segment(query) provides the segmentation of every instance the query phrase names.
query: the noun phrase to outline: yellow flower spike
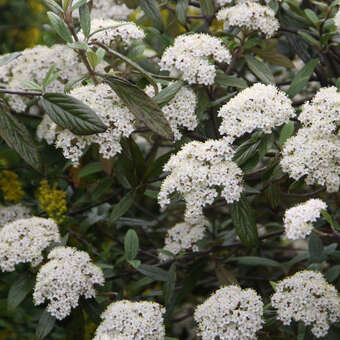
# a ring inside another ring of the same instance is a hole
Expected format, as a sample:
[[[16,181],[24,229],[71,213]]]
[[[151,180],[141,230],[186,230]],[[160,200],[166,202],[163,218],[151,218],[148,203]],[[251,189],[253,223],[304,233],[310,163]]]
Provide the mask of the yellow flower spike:
[[[4,170],[1,172],[0,183],[0,187],[3,193],[4,200],[15,203],[19,203],[22,199],[24,195],[24,191],[22,190],[22,186],[20,182],[18,180],[18,175],[12,171]]]
[[[58,189],[58,184],[56,183],[51,187],[46,179],[45,179],[40,182],[40,187],[38,188],[38,192],[37,197],[40,203],[41,209],[45,211],[49,217],[54,219],[58,223],[64,222],[65,218],[65,212],[67,211],[66,192]]]
[[[29,0],[29,6],[35,14],[40,14],[44,12],[45,10],[45,8],[39,1],[35,0]]]

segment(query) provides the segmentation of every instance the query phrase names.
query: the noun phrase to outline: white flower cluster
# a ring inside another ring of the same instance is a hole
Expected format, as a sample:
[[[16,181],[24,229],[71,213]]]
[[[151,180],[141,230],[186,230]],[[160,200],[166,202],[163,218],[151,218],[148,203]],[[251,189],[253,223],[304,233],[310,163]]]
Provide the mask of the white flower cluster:
[[[62,71],[59,77],[47,87],[47,92],[63,92],[65,84],[78,78],[87,71],[86,69],[78,59],[77,54],[71,49],[65,48],[65,45],[53,45],[52,47],[42,46],[37,46],[33,48],[22,51],[22,55],[5,66],[0,68],[0,87],[4,86],[10,90],[16,90],[25,89],[26,85],[21,81],[33,81],[41,84],[50,68],[55,64],[55,72]],[[12,108],[17,111],[23,111],[29,100],[23,96],[11,95],[9,101]]]
[[[20,219],[5,225],[0,231],[0,267],[2,271],[14,271],[17,264],[22,263],[30,263],[34,266],[40,264],[43,259],[42,251],[54,242],[60,242],[60,237],[57,225],[53,219],[49,219],[37,217],[33,217],[31,218]]]
[[[198,123],[197,118],[195,112],[197,104],[197,99],[195,94],[193,90],[189,88],[184,86],[177,93],[166,105],[162,106],[162,111],[165,117],[168,121],[173,132],[175,140],[179,140],[182,136],[179,130],[179,127],[184,127],[189,130],[193,130],[197,127]],[[152,85],[148,85],[145,90],[148,96],[152,97],[156,94]],[[161,87],[158,88],[161,90]]]
[[[257,83],[239,93],[227,103],[220,108],[218,115],[223,119],[219,130],[221,134],[230,136],[233,138],[239,137],[246,133],[250,133],[256,129],[261,129],[265,133],[270,133],[273,128],[287,122],[291,118],[295,116],[291,101],[284,92],[280,91],[274,86]]]
[[[330,324],[337,322],[340,318],[340,298],[334,286],[327,283],[321,273],[310,271],[303,271],[297,273],[290,277],[283,280],[277,284],[275,292],[271,299],[272,306],[277,309],[278,319],[282,321],[284,325],[289,325],[292,320],[303,323],[307,325],[313,325],[311,331],[317,338],[325,336],[329,330]]]
[[[50,314],[54,316],[59,320],[64,318],[70,314],[72,308],[77,307],[79,298],[82,294],[86,298],[90,298],[95,296],[94,284],[104,285],[104,276],[102,271],[99,267],[92,263],[88,254],[82,251],[78,251],[74,248],[61,246],[53,249],[48,256],[49,261],[41,267],[38,273],[34,290],[33,297],[35,305],[43,304],[45,300],[49,301],[47,309]]]
[[[90,41],[97,41],[109,46],[113,43],[119,44],[120,42],[125,46],[130,46],[134,40],[142,40],[146,34],[136,24],[132,22],[111,20],[112,19],[98,19],[100,18],[91,20],[91,33],[94,34],[90,37]],[[79,33],[79,39],[84,40],[83,33]]]
[[[224,29],[228,29],[231,27],[238,27],[244,30],[251,31],[256,31],[263,32],[269,39],[279,28],[279,23],[275,16],[274,11],[270,8],[251,1],[246,1],[246,2],[238,4],[234,6],[221,9],[217,14],[217,19],[224,22]]]
[[[101,316],[103,320],[96,332],[96,340],[102,339],[100,336],[106,335],[110,337],[103,339],[131,340],[164,340],[165,336],[165,331],[162,314],[165,314],[165,309],[157,303],[144,301],[142,302],[133,302],[126,300],[122,300],[111,304],[110,304]]]
[[[128,8],[124,3],[122,4],[117,4],[117,2],[113,0],[95,0],[92,2],[91,17],[91,18],[95,18],[112,19],[119,20],[126,19],[133,11],[134,10]]]
[[[339,9],[334,18],[334,22],[338,31],[340,31],[340,11]]]
[[[199,33],[188,35],[182,35],[176,38],[174,42],[174,45],[167,48],[162,57],[160,63],[161,70],[169,71],[171,76],[176,77],[180,76],[190,84],[201,84],[208,85],[213,84],[216,74],[215,65],[210,61],[214,60],[221,63],[230,63],[231,59],[230,53],[219,38],[213,37],[207,34]]]
[[[55,141],[55,146],[62,149],[65,158],[72,160],[74,165],[78,165],[85,148],[92,144],[99,144],[99,152],[104,158],[108,159],[113,157],[121,151],[120,140],[122,136],[128,137],[134,129],[134,116],[129,110],[121,101],[114,91],[106,84],[100,84],[98,85],[89,85],[76,88],[71,91],[70,95],[85,103],[94,110],[108,128],[105,132],[86,136],[79,136],[74,134],[67,129],[58,131],[56,124],[51,121],[48,117],[45,117],[38,128],[37,133],[40,139],[44,138],[49,143]]]
[[[218,290],[202,304],[197,307],[195,312],[194,317],[198,325],[199,334],[203,340],[211,340],[218,336],[220,340],[253,340],[257,339],[256,332],[262,328],[263,303],[259,295],[252,289],[243,289],[234,285],[230,285],[222,288]]]
[[[209,140],[205,142],[200,142],[194,141],[184,145],[178,153],[172,156],[162,170],[171,172],[162,183],[158,198],[159,205],[163,208],[170,203],[170,194],[176,191],[182,195],[186,203],[185,222],[193,225],[200,224],[204,221],[203,212],[203,207],[212,203],[218,195],[217,187],[222,187],[221,196],[229,203],[239,200],[242,190],[242,171],[232,160],[234,152],[230,145],[229,140],[225,139],[219,140]]]
[[[295,180],[299,180],[301,177],[306,176],[305,181],[308,185],[317,184],[326,186],[328,192],[335,192],[339,190],[340,180],[340,165],[339,161],[340,157],[340,141],[339,137],[332,135],[325,135],[321,137],[316,134],[309,128],[300,128],[297,135],[288,139],[284,146],[282,153],[281,168],[286,172]]]
[[[167,235],[165,239],[165,245],[163,249],[169,251],[175,255],[183,251],[190,249],[194,251],[198,251],[198,247],[195,245],[197,241],[201,240],[204,236],[205,232],[205,227],[202,225],[192,226],[187,223],[183,222],[182,223],[178,223],[168,231]],[[165,261],[169,259],[167,255],[160,253],[159,257],[161,261]]]
[[[29,208],[26,207],[21,204],[14,204],[16,205],[6,206],[0,207],[0,226],[4,226],[8,223],[15,221],[19,219],[23,219],[31,217]]]
[[[284,225],[285,231],[287,238],[292,240],[303,239],[312,232],[313,228],[313,224],[320,216],[321,210],[327,209],[326,203],[319,199],[311,199],[303,203],[286,210],[284,218]]]
[[[337,128],[340,127],[340,94],[335,86],[327,88],[321,88],[316,94],[312,101],[308,102],[303,105],[302,111],[298,118],[300,120],[304,127],[309,128],[312,133],[321,136],[332,134],[334,134]]]

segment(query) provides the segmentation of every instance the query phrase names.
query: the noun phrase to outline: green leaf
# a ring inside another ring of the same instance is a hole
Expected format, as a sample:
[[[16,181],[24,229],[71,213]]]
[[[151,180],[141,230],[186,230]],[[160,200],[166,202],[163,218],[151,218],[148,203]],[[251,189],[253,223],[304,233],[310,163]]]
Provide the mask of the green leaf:
[[[80,22],[81,28],[85,37],[88,38],[91,28],[91,23],[90,12],[87,4],[86,3],[80,7],[79,8],[79,12]]]
[[[77,135],[87,135],[104,132],[107,128],[104,124],[92,109],[77,99],[68,95],[57,93],[46,93],[40,100],[40,104],[44,110],[54,122],[63,128],[68,129]]]
[[[57,3],[55,2],[57,1],[51,0],[43,0],[44,4],[49,8],[57,13],[59,12],[63,12],[63,8]]]
[[[303,322],[299,322],[298,325],[298,329],[297,340],[304,340],[305,338],[307,328],[305,324]]]
[[[124,245],[125,255],[128,261],[130,261],[134,260],[138,253],[139,249],[139,241],[137,233],[133,229],[129,229],[125,236],[124,241]]]
[[[136,269],[141,265],[141,261],[139,260],[129,260],[128,262],[132,267]]]
[[[315,12],[310,9],[305,9],[304,11],[306,16],[314,25],[314,26],[318,27],[318,24],[320,21],[318,17]]]
[[[253,256],[243,256],[241,257],[237,257],[230,259],[237,261],[239,265],[240,264],[251,266],[260,266],[277,267],[281,267],[281,264],[278,262],[274,260],[266,258]]]
[[[340,273],[340,265],[334,265],[328,270],[325,276],[326,276],[326,278],[329,282],[333,282],[339,277]]]
[[[238,78],[233,76],[228,76],[221,72],[217,72],[215,79],[215,84],[219,85],[223,87],[229,87],[229,86],[243,89],[248,87],[248,85],[246,81],[242,78]]]
[[[163,23],[160,11],[157,3],[156,0],[139,0],[139,4],[141,8],[149,19],[151,19],[156,28],[160,30],[161,32],[163,29]]]
[[[264,194],[266,198],[270,204],[270,206],[274,209],[278,207],[280,202],[280,186],[278,182],[274,182],[276,183],[272,183],[265,189]]]
[[[312,233],[309,239],[308,246],[309,254],[311,262],[316,263],[317,263],[321,262],[323,253],[323,244],[321,239],[314,233]]]
[[[110,220],[113,224],[115,222],[128,211],[131,207],[134,201],[134,193],[132,192],[128,192],[115,206],[114,205],[110,216]]]
[[[79,8],[88,2],[88,0],[79,0],[79,1],[75,3],[72,7],[72,11],[74,11],[74,10]]]
[[[144,275],[149,277],[157,281],[164,281],[164,282],[168,281],[168,272],[162,269],[155,266],[148,265],[144,264],[142,264],[137,268],[137,272],[138,271]]]
[[[159,106],[154,101],[135,85],[123,79],[115,77],[109,77],[107,82],[127,106],[137,119],[141,121],[154,132],[168,139],[173,140],[173,134],[170,126]]]
[[[210,16],[214,14],[215,8],[214,10],[214,5],[213,0],[200,0],[200,4],[201,10],[204,15],[206,15]]]
[[[180,23],[185,24],[187,15],[187,11],[189,3],[189,0],[178,0],[176,6],[176,16],[177,18]]]
[[[30,274],[26,273],[25,273],[21,275],[17,278],[17,279],[11,286],[8,295],[7,303],[8,309],[11,312],[15,310],[25,298],[32,290],[34,285],[34,279]]]
[[[299,31],[298,34],[303,38],[309,42],[313,47],[320,47],[320,42],[314,38],[309,34],[308,33]]]
[[[273,75],[271,71],[268,66],[254,57],[246,54],[245,59],[247,64],[249,68],[263,83],[268,84],[275,84],[275,80]]]
[[[14,60],[20,56],[21,56],[21,53],[19,52],[15,52],[13,53],[7,54],[1,57],[0,60],[0,67],[5,65],[9,63]]]
[[[14,149],[23,159],[35,169],[40,170],[41,166],[40,158],[35,143],[25,125],[22,124],[18,119],[8,112],[6,108],[0,104],[0,134],[10,148]]]
[[[325,210],[322,210],[321,213],[322,215],[331,226],[334,229],[340,231],[340,225],[334,220],[333,219],[330,214],[327,214],[329,213]]]
[[[63,1],[63,5],[64,11],[67,11],[72,4],[73,0],[63,0],[62,3]]]
[[[56,318],[51,315],[46,311],[48,310],[44,310],[39,320],[38,325],[36,329],[35,340],[41,340],[45,338],[52,330],[54,327],[56,320]]]
[[[88,52],[87,50],[86,56],[92,68],[95,69],[98,64],[100,63],[100,59],[98,57],[96,53],[91,50],[89,50]]]
[[[289,88],[287,91],[287,95],[292,98],[293,97],[301,91],[305,86],[309,80],[313,73],[320,59],[316,58],[311,60],[295,75]]]
[[[245,197],[241,197],[239,201],[229,205],[229,209],[236,232],[240,239],[243,244],[248,247],[255,247],[258,243],[258,236],[255,217],[254,211]]]
[[[89,47],[88,48],[88,44],[84,41],[79,41],[77,42],[69,43],[67,44],[70,48],[78,50],[82,50],[87,51]]]
[[[237,148],[235,153],[233,159],[239,166],[241,166],[247,162],[250,159],[255,156],[259,149],[262,143],[261,137],[257,136],[253,136],[244,142]]]
[[[294,131],[294,122],[292,121],[290,121],[283,125],[283,126],[281,129],[278,143],[279,143],[280,146],[283,146],[286,141],[293,135]]]
[[[175,264],[172,264],[168,272],[168,280],[165,282],[163,292],[164,290],[164,297],[165,305],[168,306],[174,293],[176,284],[176,268]]]
[[[57,79],[62,72],[63,71],[55,72],[54,72],[56,65],[57,64],[53,64],[50,68],[46,75],[45,76],[44,81],[43,79],[42,85],[44,89],[55,80]]]
[[[152,99],[161,107],[166,104],[172,99],[173,99],[178,92],[182,87],[183,85],[183,81],[179,80],[171,84],[162,90],[155,96]]]
[[[101,162],[93,162],[88,164],[87,164],[81,169],[77,175],[78,178],[83,178],[90,175],[101,172],[103,172],[103,168]]]
[[[69,29],[64,22],[59,16],[52,12],[48,12],[47,14],[52,26],[55,30],[58,35],[65,41],[69,43],[72,43],[73,41],[72,35]]]

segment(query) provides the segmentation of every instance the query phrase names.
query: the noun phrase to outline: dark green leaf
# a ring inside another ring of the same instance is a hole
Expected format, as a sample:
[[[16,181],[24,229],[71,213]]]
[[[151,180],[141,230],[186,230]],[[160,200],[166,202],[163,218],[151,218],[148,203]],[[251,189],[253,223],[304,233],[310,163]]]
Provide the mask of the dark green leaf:
[[[259,139],[258,135],[250,138],[240,145],[236,150],[233,160],[240,166],[244,164],[250,159],[255,156],[262,142],[260,137]]]
[[[311,262],[317,263],[321,262],[323,253],[323,244],[321,239],[314,233],[312,233],[309,239],[308,248],[309,250],[309,254]]]
[[[303,322],[299,322],[298,325],[298,329],[297,340],[304,340],[305,338],[307,328],[305,324]]]
[[[241,256],[243,257],[238,257],[231,259],[236,261],[240,264],[251,266],[262,266],[275,267],[279,267],[281,266],[280,263],[274,260],[266,258],[253,256]]]
[[[186,21],[187,12],[189,1],[190,0],[178,0],[176,6],[176,16],[180,23],[184,24]]]
[[[47,310],[44,310],[39,320],[38,325],[36,329],[35,340],[41,340],[45,338],[52,330],[54,327],[56,321],[55,317],[54,317],[47,312]]]
[[[103,170],[103,168],[101,162],[91,162],[93,163],[86,164],[79,172],[77,176],[78,178],[82,178],[96,173],[104,171]]]
[[[308,8],[304,10],[306,16],[316,27],[319,22],[320,21],[318,17],[315,12],[310,9],[309,10]]]
[[[334,265],[327,271],[326,276],[326,277],[329,282],[333,282],[334,281],[339,277],[340,273],[340,265]]]
[[[109,77],[107,82],[127,106],[137,119],[141,121],[154,132],[168,139],[173,139],[173,134],[171,128],[163,113],[159,107],[145,92],[141,90],[135,85],[123,79],[115,77]]]
[[[287,91],[287,95],[292,98],[293,97],[301,91],[305,86],[309,80],[313,73],[320,59],[316,58],[311,60],[295,75],[289,88]]]
[[[63,8],[57,3],[55,2],[57,1],[51,0],[43,0],[43,1],[47,7],[56,12],[56,13],[61,12],[63,12]]]
[[[5,65],[9,63],[20,56],[22,54],[19,52],[13,52],[15,53],[7,54],[5,55],[0,58],[0,67]]]
[[[214,4],[213,0],[200,0],[200,6],[203,14],[208,16],[213,15],[215,10],[214,9]]]
[[[73,41],[72,35],[69,29],[64,22],[59,16],[52,12],[48,12],[47,14],[52,26],[60,37],[65,41],[69,43],[72,43]]]
[[[30,134],[25,126],[19,120],[7,111],[5,107],[1,106],[0,102],[0,133],[1,137],[5,140],[9,147],[13,149],[29,164],[34,168],[38,170],[41,168],[41,164],[39,155],[35,144]]]
[[[124,243],[125,257],[126,255],[127,260],[132,261],[137,256],[139,249],[139,241],[137,233],[133,229],[129,229],[125,236]]]
[[[310,34],[303,32],[299,31],[301,32],[298,32],[299,35],[306,40],[307,40],[312,46],[317,47],[315,46],[320,47],[320,42],[311,36]]]
[[[283,125],[283,126],[281,129],[281,130],[278,143],[279,143],[280,147],[281,145],[282,147],[287,140],[289,138],[293,135],[294,131],[294,122],[292,121],[290,121]]]
[[[278,207],[280,202],[280,186],[278,182],[276,182],[271,184],[266,188],[264,193],[266,198],[270,204],[270,206],[274,209]]]
[[[132,192],[128,192],[115,206],[114,205],[110,216],[110,220],[113,224],[115,222],[128,211],[131,207],[133,203],[134,199],[134,195]]]
[[[87,38],[89,36],[91,28],[91,23],[90,12],[87,4],[85,2],[85,4],[80,7],[79,6],[80,25],[85,37]]]
[[[155,266],[148,265],[144,264],[141,264],[137,269],[138,271],[144,275],[149,277],[157,281],[168,281],[168,272],[162,269]]]
[[[104,132],[107,128],[105,125],[91,108],[75,98],[61,93],[45,93],[40,101],[41,106],[54,122],[60,126],[71,131],[77,135],[87,135]]]
[[[183,81],[179,80],[171,84],[162,90],[155,96],[152,99],[160,106],[162,106],[166,104],[172,99],[173,99],[183,85]]]
[[[11,312],[15,310],[18,305],[19,305],[32,290],[34,285],[34,279],[29,273],[25,273],[20,276],[17,279],[11,286],[9,292],[7,302],[8,310]]]
[[[229,86],[244,89],[242,88],[247,88],[248,86],[247,82],[244,79],[235,77],[233,76],[228,76],[224,74],[221,72],[217,72],[215,79],[215,83],[223,87],[227,87]]]
[[[254,57],[246,54],[245,59],[247,64],[250,70],[261,80],[266,84],[275,84],[275,80],[273,75],[271,71],[268,66]]]
[[[340,225],[331,217],[326,210],[322,210],[321,213],[322,215],[331,226],[332,228],[337,230],[340,231]]]
[[[229,205],[229,209],[236,232],[240,239],[242,243],[248,247],[255,247],[258,243],[258,236],[254,211],[245,197],[241,197],[239,201]]]
[[[158,3],[154,0],[140,0],[139,4],[142,9],[146,15],[150,19],[151,19],[154,25],[161,31],[163,30],[163,23],[161,15],[159,10]]]
[[[168,306],[172,297],[173,296],[176,284],[176,268],[175,264],[172,264],[168,272],[168,280],[165,282],[164,287],[164,295],[165,305]]]

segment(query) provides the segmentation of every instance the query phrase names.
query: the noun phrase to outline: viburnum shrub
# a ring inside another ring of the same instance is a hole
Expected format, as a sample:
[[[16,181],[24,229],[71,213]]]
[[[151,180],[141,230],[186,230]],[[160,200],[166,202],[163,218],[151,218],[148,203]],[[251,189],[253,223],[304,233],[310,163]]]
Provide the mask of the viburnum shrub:
[[[340,339],[340,194],[340,20],[339,1],[260,0],[148,0],[117,2],[110,0],[44,0],[50,26],[44,27],[56,41],[50,46],[40,46],[0,56],[0,339],[171,340],[279,340]]]

